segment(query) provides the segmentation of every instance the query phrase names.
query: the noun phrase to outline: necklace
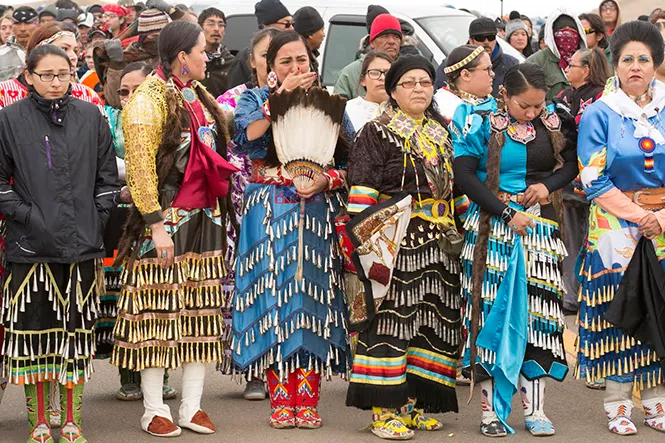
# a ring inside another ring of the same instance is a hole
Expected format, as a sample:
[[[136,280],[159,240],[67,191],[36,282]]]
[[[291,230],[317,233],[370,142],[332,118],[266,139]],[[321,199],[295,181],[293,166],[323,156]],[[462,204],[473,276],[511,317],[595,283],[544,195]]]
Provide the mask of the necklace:
[[[637,104],[648,102],[652,100],[651,88],[649,88],[644,94],[637,96],[628,95],[628,97],[632,100]]]
[[[472,104],[476,104],[483,100],[484,98],[475,95],[464,91],[459,90],[459,97],[464,101]]]

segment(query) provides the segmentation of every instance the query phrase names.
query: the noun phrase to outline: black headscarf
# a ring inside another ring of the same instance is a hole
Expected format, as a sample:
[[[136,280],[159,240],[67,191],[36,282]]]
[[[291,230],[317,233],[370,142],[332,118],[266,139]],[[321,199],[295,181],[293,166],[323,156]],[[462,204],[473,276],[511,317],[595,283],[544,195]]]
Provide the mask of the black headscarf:
[[[420,55],[402,55],[392,65],[390,69],[385,76],[385,88],[389,96],[394,91],[401,77],[407,72],[414,69],[422,69],[429,73],[431,79],[434,80],[435,76],[435,70],[432,64],[424,57]]]

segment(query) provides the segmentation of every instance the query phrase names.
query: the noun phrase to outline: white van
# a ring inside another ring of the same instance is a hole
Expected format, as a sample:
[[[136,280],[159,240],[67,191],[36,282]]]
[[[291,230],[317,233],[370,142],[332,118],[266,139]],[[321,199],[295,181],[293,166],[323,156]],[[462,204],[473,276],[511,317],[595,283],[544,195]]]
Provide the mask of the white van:
[[[424,56],[438,66],[454,48],[467,42],[469,23],[477,17],[465,12],[440,5],[433,1],[414,0],[410,1],[380,0],[363,1],[341,0],[336,1],[306,0],[283,0],[284,4],[293,15],[301,6],[311,6],[317,9],[325,22],[326,37],[322,47],[319,59],[323,85],[329,87],[334,86],[340,71],[355,59],[361,40],[367,35],[366,22],[367,5],[378,4],[389,10],[391,14],[408,23],[414,28],[418,43],[417,47]],[[210,6],[216,7],[226,13],[227,25],[224,43],[234,54],[249,44],[253,33],[257,30],[257,22],[254,13],[255,0],[249,1],[243,0],[226,5],[212,4],[210,0],[196,0],[191,6],[197,13]],[[523,61],[524,57],[503,40],[497,39],[505,52]]]

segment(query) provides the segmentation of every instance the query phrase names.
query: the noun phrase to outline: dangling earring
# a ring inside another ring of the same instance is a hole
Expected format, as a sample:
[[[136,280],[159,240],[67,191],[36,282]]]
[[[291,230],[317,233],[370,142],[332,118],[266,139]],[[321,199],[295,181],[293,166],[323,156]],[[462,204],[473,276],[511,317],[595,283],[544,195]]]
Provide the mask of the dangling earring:
[[[613,81],[613,85],[614,91],[618,91],[620,87],[620,81],[619,76],[615,74]]]
[[[278,85],[278,79],[276,74],[274,71],[270,71],[268,75],[267,82],[269,89],[274,90]]]
[[[185,76],[190,74],[191,72],[189,66],[185,63],[182,64],[181,72],[181,76]]]

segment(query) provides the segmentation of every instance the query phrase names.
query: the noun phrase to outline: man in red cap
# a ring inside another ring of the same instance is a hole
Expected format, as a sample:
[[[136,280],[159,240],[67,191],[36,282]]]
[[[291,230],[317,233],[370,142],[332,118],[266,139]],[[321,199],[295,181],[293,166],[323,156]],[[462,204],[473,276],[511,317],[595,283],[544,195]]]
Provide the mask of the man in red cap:
[[[114,38],[117,38],[120,34],[127,26],[126,19],[128,13],[127,9],[122,6],[115,4],[108,4],[101,9],[103,10],[102,21],[109,26],[108,27]]]
[[[372,23],[369,36],[370,46],[373,50],[378,51],[385,52],[395,59],[398,57],[402,42],[403,36],[401,26],[399,20],[395,17],[389,14],[381,14],[376,17]],[[362,63],[362,57],[345,67],[340,73],[334,88],[334,92],[349,99],[353,99],[359,95],[364,96],[365,92],[364,88],[359,85]]]

